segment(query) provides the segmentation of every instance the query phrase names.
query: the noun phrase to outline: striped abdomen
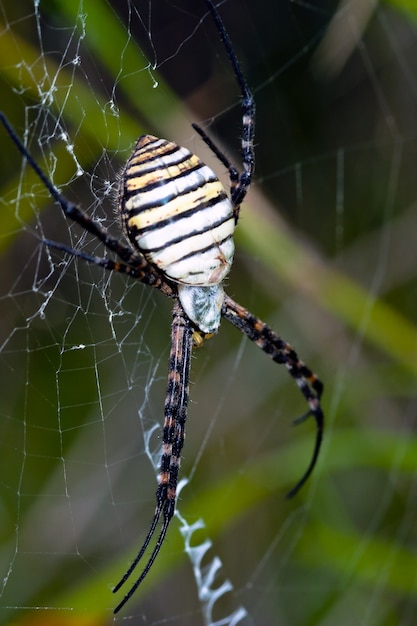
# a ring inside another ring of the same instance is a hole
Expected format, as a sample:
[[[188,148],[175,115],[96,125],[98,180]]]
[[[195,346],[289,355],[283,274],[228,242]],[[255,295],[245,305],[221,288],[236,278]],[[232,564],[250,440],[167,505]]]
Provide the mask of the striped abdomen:
[[[213,172],[188,150],[168,141],[145,134],[139,138],[122,174],[119,186],[119,207],[123,228],[129,240],[143,253],[147,260],[159,268],[169,278],[184,285],[208,286],[220,283],[230,269],[234,251],[233,235],[235,224],[232,206],[221,183]]]

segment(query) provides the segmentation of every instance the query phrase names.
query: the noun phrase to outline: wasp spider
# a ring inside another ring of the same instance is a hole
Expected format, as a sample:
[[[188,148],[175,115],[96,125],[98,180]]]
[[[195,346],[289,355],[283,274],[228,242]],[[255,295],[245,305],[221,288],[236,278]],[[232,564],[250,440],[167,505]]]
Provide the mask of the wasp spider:
[[[148,547],[162,515],[162,524],[152,552],[141,574],[117,606],[115,613],[123,607],[147,575],[159,552],[175,510],[178,475],[183,445],[189,393],[189,378],[192,348],[217,331],[222,316],[258,345],[275,363],[284,364],[308,403],[309,409],[297,422],[311,415],[316,419],[317,431],[313,455],[305,473],[288,495],[293,496],[307,480],[317,461],[323,435],[323,415],[320,403],[323,385],[313,372],[301,361],[292,347],[265,324],[224,293],[222,282],[232,265],[234,249],[233,235],[239,216],[240,205],[250,186],[254,170],[254,124],[255,104],[222,21],[212,1],[205,1],[223,42],[241,92],[242,119],[241,144],[243,172],[239,172],[200,127],[194,124],[194,128],[228,171],[231,184],[229,197],[214,173],[196,155],[174,143],[148,135],[139,138],[120,178],[118,198],[118,209],[123,230],[127,243],[111,236],[107,230],[61,194],[30,155],[2,113],[0,119],[13,141],[65,214],[98,239],[121,260],[115,260],[93,256],[50,241],[44,243],[112,271],[123,273],[161,291],[174,300],[169,368],[162,450],[154,516],[144,543],[130,567],[113,591],[117,592],[133,573]]]

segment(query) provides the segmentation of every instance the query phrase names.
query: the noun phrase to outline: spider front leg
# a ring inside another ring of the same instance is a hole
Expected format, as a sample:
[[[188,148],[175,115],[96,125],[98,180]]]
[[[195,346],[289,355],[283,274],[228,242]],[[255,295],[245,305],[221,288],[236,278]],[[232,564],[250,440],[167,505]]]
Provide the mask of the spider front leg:
[[[165,404],[165,418],[163,432],[163,442],[159,476],[159,483],[156,495],[157,503],[153,519],[145,541],[133,562],[123,577],[112,591],[117,592],[132,574],[145,552],[154,534],[161,515],[163,516],[162,526],[154,548],[140,576],[115,609],[114,613],[118,612],[130,598],[145,578],[157,556],[165,538],[168,527],[174,514],[176,501],[176,493],[181,454],[184,442],[189,394],[189,375],[190,371],[194,329],[192,323],[185,315],[180,303],[176,302],[174,306],[173,313],[167,394]]]
[[[109,231],[80,208],[62,195],[28,151],[10,124],[4,113],[0,111],[0,122],[22,155],[44,185],[54,200],[59,203],[65,216],[71,219],[103,243],[105,247],[118,255],[122,262],[90,255],[59,243],[47,240],[41,242],[49,248],[52,247],[102,267],[109,271],[113,271],[126,274],[148,285],[158,289],[170,297],[175,295],[176,289],[170,284],[163,277],[145,258],[138,249],[125,244],[118,239],[110,235]]]
[[[320,399],[323,391],[323,384],[313,372],[299,358],[293,347],[277,335],[263,322],[254,316],[243,307],[234,301],[227,295],[224,301],[222,313],[224,317],[242,332],[277,363],[284,364],[310,406],[308,412],[294,422],[299,423],[311,415],[315,418],[317,430],[315,444],[312,457],[306,471],[298,482],[287,494],[288,499],[294,496],[307,480],[313,471],[319,455],[323,436],[324,418],[320,403]]]

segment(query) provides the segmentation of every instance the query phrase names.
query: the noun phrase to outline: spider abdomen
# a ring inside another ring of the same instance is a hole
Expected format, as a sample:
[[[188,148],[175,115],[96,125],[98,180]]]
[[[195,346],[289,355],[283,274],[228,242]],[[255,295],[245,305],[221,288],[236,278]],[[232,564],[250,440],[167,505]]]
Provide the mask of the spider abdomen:
[[[123,228],[128,239],[143,253],[146,258],[170,279],[182,284],[196,286],[210,286],[220,283],[229,271],[233,258],[234,248],[233,235],[235,224],[233,208],[222,185],[212,170],[190,151],[171,142],[148,135],[139,138],[121,176],[118,202]]]

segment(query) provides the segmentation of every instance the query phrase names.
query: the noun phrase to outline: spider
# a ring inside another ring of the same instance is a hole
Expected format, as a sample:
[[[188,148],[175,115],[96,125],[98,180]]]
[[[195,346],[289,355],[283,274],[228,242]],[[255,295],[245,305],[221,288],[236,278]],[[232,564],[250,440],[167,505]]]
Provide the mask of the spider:
[[[320,403],[323,385],[314,373],[301,361],[292,347],[265,324],[223,292],[222,282],[230,269],[234,252],[233,233],[239,218],[240,205],[249,190],[254,172],[254,127],[255,103],[222,20],[212,0],[204,0],[213,19],[228,56],[241,94],[242,124],[241,152],[243,171],[239,172],[198,124],[191,125],[227,170],[230,178],[230,193],[228,197],[217,176],[190,151],[171,142],[148,135],[140,136],[120,176],[118,195],[118,210],[122,229],[127,243],[110,235],[108,230],[61,194],[29,153],[4,115],[0,111],[0,120],[14,143],[67,217],[93,235],[121,260],[92,256],[51,241],[42,241],[46,246],[53,247],[114,272],[122,273],[159,290],[174,301],[167,391],[164,413],[163,440],[155,512],[144,543],[127,571],[112,591],[117,592],[131,576],[144,555],[155,533],[162,515],[162,523],[153,549],[140,575],[113,611],[118,612],[132,596],[149,572],[161,548],[174,513],[181,452],[183,447],[189,395],[189,379],[192,349],[217,331],[222,316],[243,333],[274,361],[285,366],[308,403],[309,410],[295,422],[302,422],[311,414],[316,420],[316,436],[313,454],[305,473],[287,495],[291,498],[308,479],[317,461],[322,440],[324,419]]]

